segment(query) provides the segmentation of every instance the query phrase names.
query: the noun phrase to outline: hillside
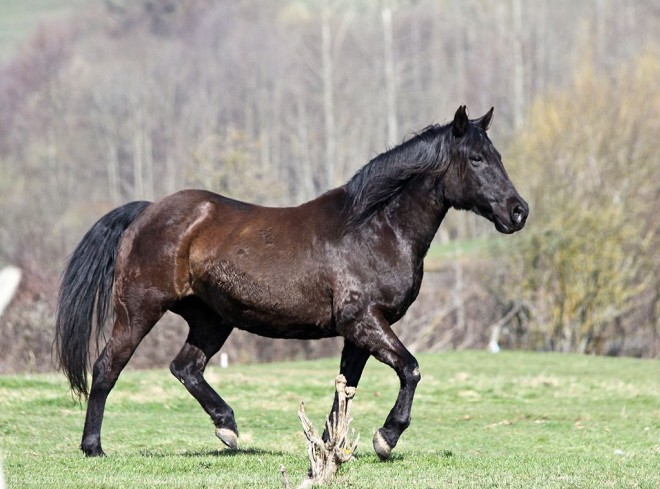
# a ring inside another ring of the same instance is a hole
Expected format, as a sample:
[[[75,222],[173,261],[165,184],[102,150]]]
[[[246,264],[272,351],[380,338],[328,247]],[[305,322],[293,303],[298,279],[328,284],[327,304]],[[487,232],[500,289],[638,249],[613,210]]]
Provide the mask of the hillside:
[[[83,6],[90,3],[89,0],[32,0],[28,2],[21,0],[3,0],[0,4],[0,61],[14,56],[21,47],[33,34],[39,25],[52,23],[63,20]]]

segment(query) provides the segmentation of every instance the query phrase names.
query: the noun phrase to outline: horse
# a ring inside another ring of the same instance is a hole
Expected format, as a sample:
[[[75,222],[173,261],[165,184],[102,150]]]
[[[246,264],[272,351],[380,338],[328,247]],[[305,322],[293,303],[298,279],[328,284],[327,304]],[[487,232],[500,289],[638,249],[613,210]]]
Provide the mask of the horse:
[[[382,427],[373,435],[373,448],[380,459],[387,459],[410,422],[412,402],[421,377],[418,362],[391,329],[417,297],[423,277],[424,257],[448,209],[470,210],[491,221],[500,233],[512,233],[524,228],[529,208],[510,181],[499,154],[487,134],[494,109],[477,119],[469,119],[465,105],[461,105],[450,123],[431,125],[367,163],[345,184],[296,207],[266,207],[238,201],[204,190],[183,190],[155,202],[134,201],[112,210],[93,225],[73,252],[61,278],[56,323],[55,346],[57,358],[74,394],[88,403],[80,449],[88,456],[103,456],[101,428],[107,396],[140,342],[168,310],[182,317],[190,327],[187,338],[169,368],[211,418],[218,438],[230,449],[238,449],[238,430],[233,410],[207,382],[203,375],[209,359],[218,352],[234,328],[270,338],[316,339],[341,336],[344,340],[339,367],[349,386],[357,386],[368,358],[373,357],[392,368],[400,380],[399,394]],[[113,329],[92,369],[92,383],[88,391],[89,350],[94,331],[98,347],[106,318],[113,309]],[[337,411],[336,395],[330,414]]]

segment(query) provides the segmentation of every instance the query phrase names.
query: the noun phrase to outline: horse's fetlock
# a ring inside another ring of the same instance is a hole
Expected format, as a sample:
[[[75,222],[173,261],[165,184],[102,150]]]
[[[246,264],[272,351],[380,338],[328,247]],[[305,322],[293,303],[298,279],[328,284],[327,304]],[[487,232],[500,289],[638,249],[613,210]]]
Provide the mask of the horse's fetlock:
[[[96,436],[88,436],[83,439],[80,446],[81,451],[88,457],[99,457],[106,456],[101,446],[100,437]]]
[[[228,428],[237,431],[237,425],[235,419],[233,410],[230,408],[221,408],[210,408],[208,412],[214,424],[218,428]]]

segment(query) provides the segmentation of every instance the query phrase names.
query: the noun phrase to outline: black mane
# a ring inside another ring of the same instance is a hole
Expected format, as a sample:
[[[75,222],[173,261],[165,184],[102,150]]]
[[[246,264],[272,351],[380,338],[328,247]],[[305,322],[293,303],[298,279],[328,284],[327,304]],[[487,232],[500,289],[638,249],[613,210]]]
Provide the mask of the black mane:
[[[438,174],[443,173],[448,162],[449,136],[451,136],[451,123],[443,126],[437,125],[429,126],[405,142],[377,156],[358,171],[345,186],[347,193],[348,228],[356,227],[367,220],[398,194],[412,181],[418,177],[432,172]]]

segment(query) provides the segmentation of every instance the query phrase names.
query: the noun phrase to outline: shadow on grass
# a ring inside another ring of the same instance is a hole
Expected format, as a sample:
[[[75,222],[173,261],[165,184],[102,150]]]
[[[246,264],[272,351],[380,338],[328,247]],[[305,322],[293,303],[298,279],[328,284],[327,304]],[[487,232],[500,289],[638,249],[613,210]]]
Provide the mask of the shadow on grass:
[[[358,452],[353,456],[357,460],[361,460],[375,463],[376,464],[395,464],[398,462],[410,459],[415,460],[423,457],[439,459],[449,459],[455,456],[452,450],[442,450],[441,451],[425,452],[414,452],[408,451],[403,453],[397,452],[392,453],[386,460],[381,460],[374,452]]]
[[[140,452],[142,456],[149,457],[221,457],[225,458],[246,455],[275,456],[281,457],[286,455],[288,453],[281,451],[267,450],[256,448],[248,448],[242,449],[240,448],[236,450],[223,449],[199,451],[187,451],[175,453],[167,453],[160,451],[143,450]]]

